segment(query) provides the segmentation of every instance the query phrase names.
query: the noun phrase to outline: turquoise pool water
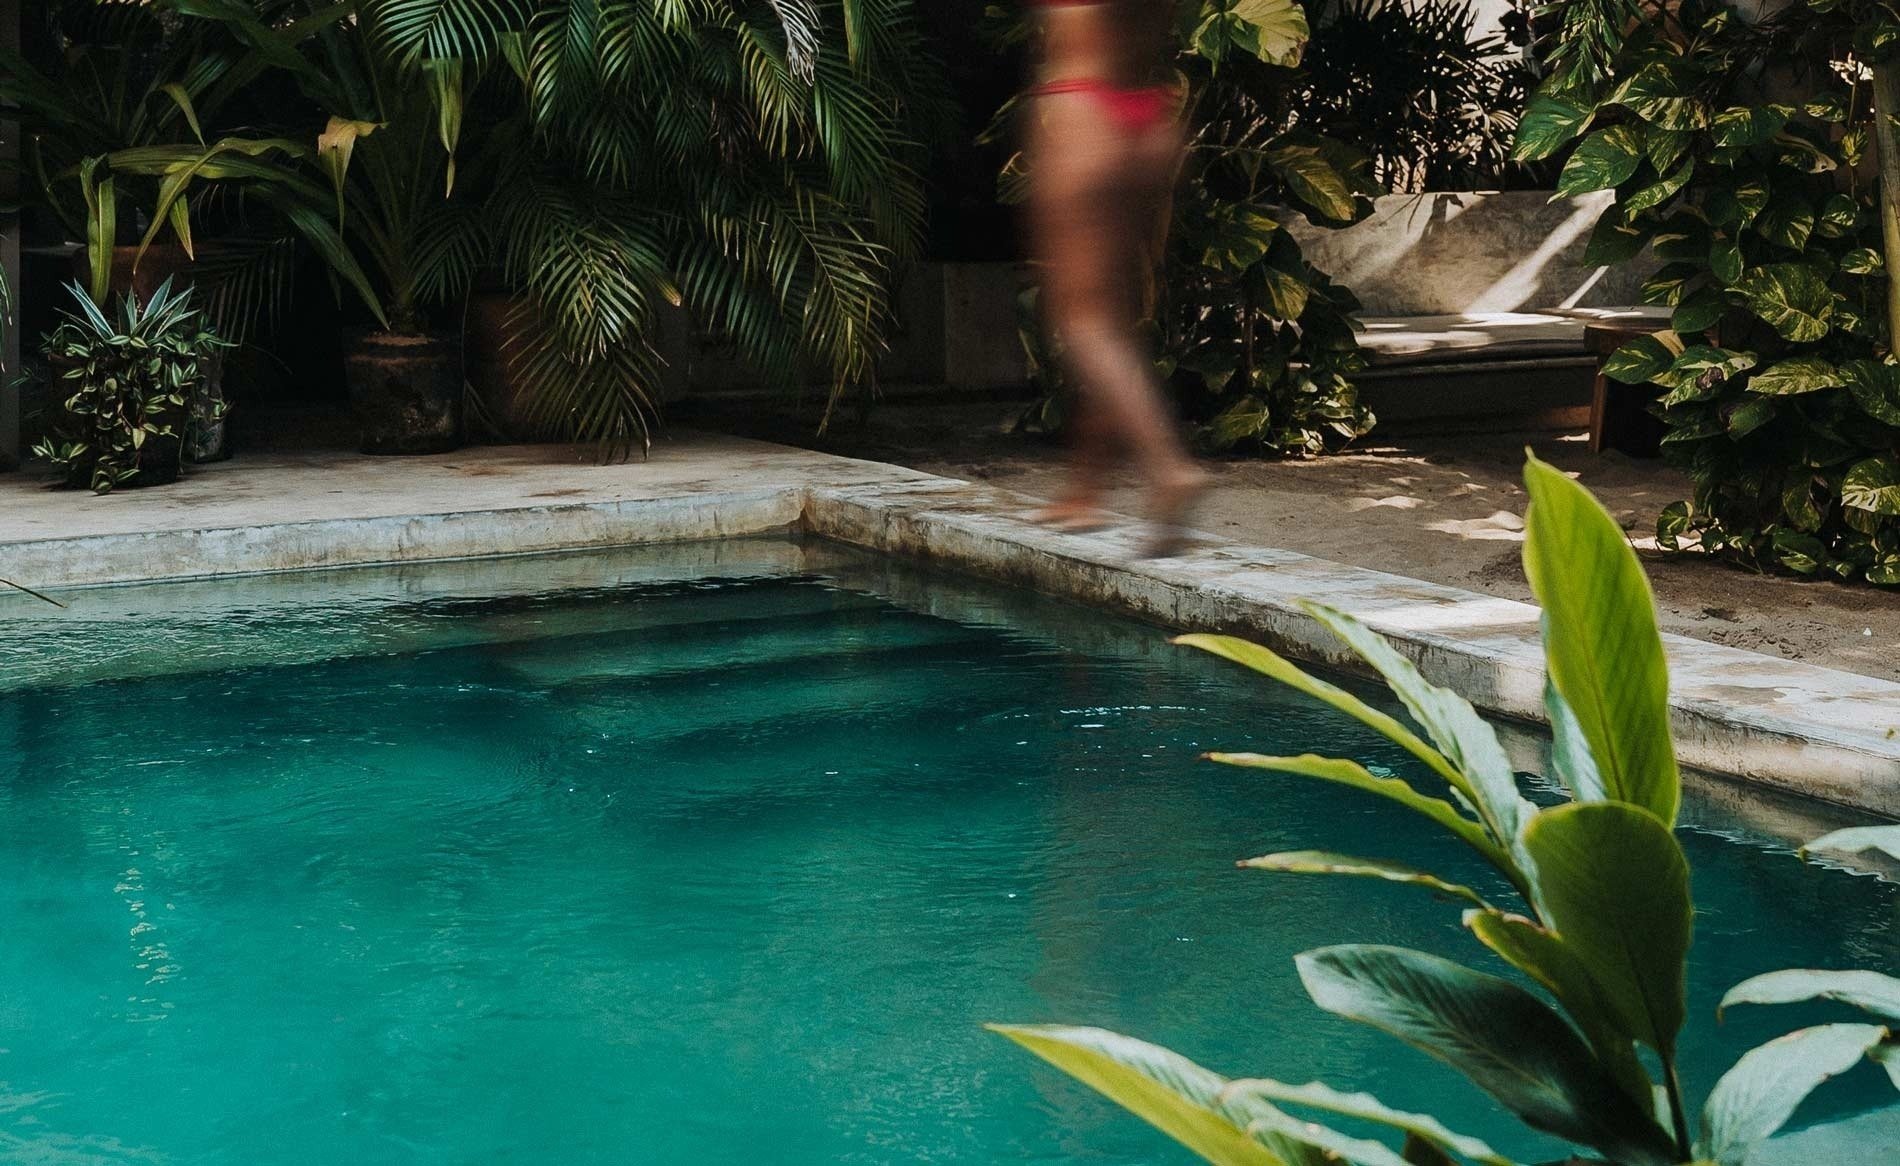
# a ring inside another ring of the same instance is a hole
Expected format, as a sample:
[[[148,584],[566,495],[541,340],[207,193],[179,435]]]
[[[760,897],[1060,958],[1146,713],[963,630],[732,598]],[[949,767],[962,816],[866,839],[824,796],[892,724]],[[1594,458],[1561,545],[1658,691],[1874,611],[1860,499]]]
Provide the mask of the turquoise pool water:
[[[1323,846],[1411,861],[1506,895],[1461,853],[1377,801],[1196,761],[1208,747],[1329,750],[1405,770],[1392,748],[1318,706],[1165,644],[1157,631],[1050,603],[843,560],[839,566],[765,556],[700,565],[722,577],[689,581],[614,560],[456,567],[447,581],[389,573],[77,593],[64,615],[10,603],[0,615],[0,1159],[44,1163],[1129,1163],[1185,1160],[1153,1133],[978,1028],[986,1018],[1095,1022],[1168,1043],[1218,1069],[1361,1087],[1532,1156],[1540,1148],[1437,1064],[1307,1004],[1289,962],[1296,951],[1339,940],[1401,943],[1471,957],[1453,906],[1405,889],[1237,872],[1233,860],[1276,849]],[[1706,1019],[1723,987],[1751,973],[1792,965],[1900,967],[1894,885],[1802,863],[1707,803],[1686,837],[1701,903],[1691,1007]],[[1694,1033],[1685,1074],[1698,1096],[1739,1051],[1801,1018],[1760,1010]],[[1828,1094],[1803,1119],[1839,1116],[1883,1098],[1872,1074]]]

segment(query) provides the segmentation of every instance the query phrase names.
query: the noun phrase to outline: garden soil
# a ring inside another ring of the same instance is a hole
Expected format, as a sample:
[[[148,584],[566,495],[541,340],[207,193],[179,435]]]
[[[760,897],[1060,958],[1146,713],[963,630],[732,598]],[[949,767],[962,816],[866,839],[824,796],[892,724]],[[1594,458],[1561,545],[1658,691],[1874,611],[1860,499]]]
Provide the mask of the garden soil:
[[[1424,435],[1374,439],[1356,451],[1305,461],[1222,460],[1211,463],[1216,482],[1192,525],[1245,543],[1283,548],[1339,562],[1519,600],[1531,598],[1519,564],[1526,499],[1519,477],[1525,448],[1579,477],[1628,529],[1655,586],[1666,630],[1702,640],[1900,681],[1900,591],[1754,574],[1693,555],[1663,555],[1654,544],[1655,519],[1661,508],[1687,495],[1687,480],[1658,462],[1589,453],[1582,433]],[[1065,451],[1051,442],[1009,432],[1010,405],[942,406],[902,405],[877,407],[866,419],[837,422],[825,437],[812,436],[809,420],[752,418],[748,434],[883,461],[1048,498],[1062,486]],[[1114,477],[1111,509],[1137,514],[1142,501],[1136,476],[1126,468]]]

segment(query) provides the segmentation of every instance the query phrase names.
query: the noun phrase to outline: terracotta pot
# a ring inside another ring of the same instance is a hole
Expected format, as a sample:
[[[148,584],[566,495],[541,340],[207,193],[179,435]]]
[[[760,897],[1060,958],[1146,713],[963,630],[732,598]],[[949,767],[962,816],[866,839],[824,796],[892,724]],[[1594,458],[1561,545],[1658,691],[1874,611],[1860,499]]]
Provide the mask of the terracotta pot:
[[[344,355],[345,380],[360,432],[361,451],[376,455],[412,455],[447,452],[463,445],[463,404],[464,386],[462,348],[458,337],[369,333],[347,342]]]

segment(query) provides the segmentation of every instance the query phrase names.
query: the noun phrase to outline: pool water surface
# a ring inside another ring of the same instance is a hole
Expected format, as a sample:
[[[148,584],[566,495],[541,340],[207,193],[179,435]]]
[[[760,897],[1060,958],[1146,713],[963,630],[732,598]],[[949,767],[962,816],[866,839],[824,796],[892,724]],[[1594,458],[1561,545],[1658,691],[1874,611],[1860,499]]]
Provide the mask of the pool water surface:
[[[850,571],[733,567],[701,580],[625,573],[604,558],[547,589],[483,595],[477,566],[441,594],[334,596],[312,575],[289,604],[258,583],[257,600],[178,617],[164,587],[76,593],[66,614],[8,605],[0,641],[0,1159],[46,1163],[1139,1163],[1186,1160],[1158,1135],[978,1027],[991,1019],[1095,1023],[1168,1044],[1219,1071],[1364,1088],[1528,1157],[1549,1152],[1449,1071],[1375,1032],[1324,1015],[1303,997],[1290,958],[1314,945],[1359,941],[1412,945],[1492,967],[1459,927],[1457,907],[1409,888],[1240,872],[1234,860],[1277,849],[1321,848],[1409,861],[1508,900],[1496,877],[1398,809],[1351,793],[1196,760],[1206,748],[1331,752],[1409,774],[1410,760],[1349,720],[1225,664],[1165,645],[1161,632],[1075,608],[934,578],[870,590]],[[1805,1019],[1800,1011],[1745,1010],[1713,1028],[1720,991],[1750,974],[1787,966],[1900,968],[1894,885],[1812,865],[1744,831],[1685,831],[1702,910],[1693,955],[1687,1085],[1699,1097],[1740,1051]],[[1882,1101],[1881,1079],[1857,1073],[1802,1112],[1803,1120],[1840,1116]]]

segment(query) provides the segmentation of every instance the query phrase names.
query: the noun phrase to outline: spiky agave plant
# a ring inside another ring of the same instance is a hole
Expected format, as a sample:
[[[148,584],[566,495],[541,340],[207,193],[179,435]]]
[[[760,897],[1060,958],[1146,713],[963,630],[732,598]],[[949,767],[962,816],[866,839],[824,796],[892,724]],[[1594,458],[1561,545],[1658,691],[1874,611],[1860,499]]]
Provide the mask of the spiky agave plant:
[[[1572,798],[1545,809],[1524,798],[1495,732],[1461,696],[1427,682],[1405,656],[1346,614],[1314,604],[1309,612],[1385,678],[1423,734],[1259,646],[1223,636],[1187,636],[1183,642],[1229,658],[1324,701],[1394,740],[1432,772],[1430,782],[1377,776],[1351,760],[1216,753],[1214,760],[1335,783],[1392,800],[1464,842],[1504,875],[1519,901],[1495,905],[1468,887],[1381,859],[1308,851],[1268,855],[1242,865],[1273,871],[1370,877],[1417,885],[1462,902],[1465,929],[1543,992],[1421,952],[1379,945],[1339,945],[1302,954],[1296,962],[1309,996],[1324,1010],[1377,1027],[1456,1068],[1527,1125],[1593,1151],[1617,1166],[1738,1165],[1821,1083],[1866,1057],[1881,1062],[1900,1086],[1900,981],[1871,971],[1788,971],[1755,978],[1733,989],[1723,1005],[1834,998],[1875,1012],[1882,1024],[1826,1024],[1800,1030],[1745,1054],[1711,1091],[1696,1123],[1675,1071],[1677,1040],[1685,1019],[1685,964],[1694,922],[1687,861],[1673,833],[1681,786],[1669,725],[1666,664],[1646,578],[1620,527],[1586,491],[1558,471],[1533,459],[1525,473],[1530,498],[1524,564],[1543,611],[1555,769]],[[1422,1114],[1396,1112],[1367,1095],[1264,1079],[1228,1080],[1166,1049],[1094,1028],[1001,1026],[999,1031],[1143,1117],[1207,1160],[1225,1166],[1443,1166],[1463,1162],[1513,1166],[1501,1153]],[[1404,1144],[1349,1134],[1312,1120],[1313,1113],[1393,1130]],[[1848,833],[1816,845],[1900,848],[1889,834]]]

